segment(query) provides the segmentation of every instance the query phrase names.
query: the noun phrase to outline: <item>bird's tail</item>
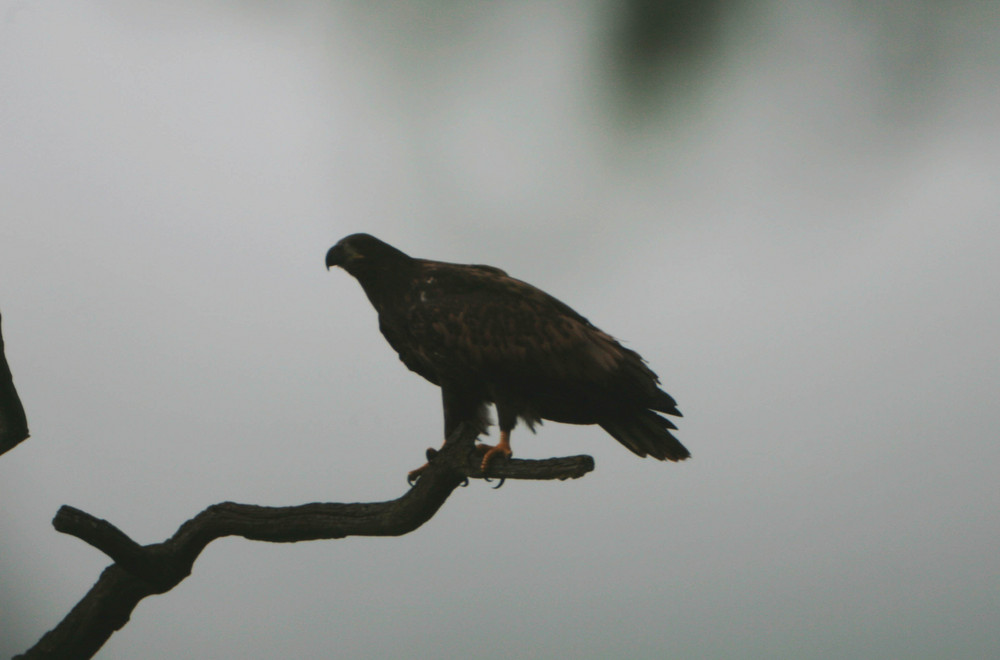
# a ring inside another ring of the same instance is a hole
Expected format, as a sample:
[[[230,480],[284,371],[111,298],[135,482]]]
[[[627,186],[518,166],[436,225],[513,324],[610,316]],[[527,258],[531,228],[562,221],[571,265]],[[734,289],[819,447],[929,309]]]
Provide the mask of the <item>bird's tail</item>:
[[[677,428],[672,422],[650,410],[644,410],[629,416],[600,422],[601,427],[632,452],[642,457],[651,456],[659,460],[679,461],[690,457],[690,453],[673,435],[670,431]]]
[[[683,417],[677,406],[676,401],[668,394],[658,388],[649,407],[657,411],[679,417]],[[668,428],[677,428],[672,425]]]

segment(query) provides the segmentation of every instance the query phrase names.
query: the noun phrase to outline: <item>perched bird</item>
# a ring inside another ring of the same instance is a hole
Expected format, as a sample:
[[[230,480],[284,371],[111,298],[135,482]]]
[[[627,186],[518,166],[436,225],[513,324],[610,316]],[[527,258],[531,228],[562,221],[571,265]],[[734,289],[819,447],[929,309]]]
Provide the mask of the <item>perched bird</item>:
[[[511,456],[510,433],[520,418],[532,429],[541,419],[573,424],[597,424],[635,454],[678,462],[691,456],[686,448],[669,432],[677,426],[657,412],[681,417],[674,398],[659,388],[659,379],[639,354],[625,347],[556,298],[491,266],[465,265],[417,259],[368,234],[353,234],[342,239],[326,253],[326,267],[340,266],[357,279],[378,314],[380,330],[405,365],[442,389],[446,439],[462,422],[474,424],[482,434],[489,423],[487,404],[495,404],[500,432],[497,446],[483,445],[482,470],[498,455]],[[417,477],[423,468],[412,471],[411,478]]]

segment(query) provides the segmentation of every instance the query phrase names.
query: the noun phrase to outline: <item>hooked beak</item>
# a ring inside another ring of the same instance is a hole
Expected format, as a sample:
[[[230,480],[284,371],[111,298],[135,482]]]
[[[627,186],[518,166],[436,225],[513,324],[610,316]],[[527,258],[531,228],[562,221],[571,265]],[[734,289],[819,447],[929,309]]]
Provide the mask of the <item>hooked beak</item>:
[[[339,243],[330,248],[326,255],[325,263],[328,270],[334,266],[342,266],[346,260],[347,256],[345,248]]]

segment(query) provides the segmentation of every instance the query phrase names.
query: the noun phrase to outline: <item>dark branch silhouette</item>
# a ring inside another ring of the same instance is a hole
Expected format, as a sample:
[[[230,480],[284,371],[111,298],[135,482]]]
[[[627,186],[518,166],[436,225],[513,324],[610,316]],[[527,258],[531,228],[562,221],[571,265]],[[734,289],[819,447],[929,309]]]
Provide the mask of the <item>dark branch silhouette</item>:
[[[486,475],[479,467],[481,456],[473,446],[477,430],[462,424],[433,459],[414,486],[398,499],[371,503],[315,503],[284,507],[270,507],[226,502],[211,506],[186,522],[165,542],[141,546],[111,523],[69,506],[62,506],[52,522],[58,531],[77,537],[108,555],[115,562],[103,571],[96,584],[55,628],[44,635],[34,647],[16,658],[32,659],[45,658],[91,658],[116,630],[126,625],[134,608],[144,597],[169,591],[189,575],[196,559],[211,541],[227,536],[240,536],[254,541],[291,542],[359,536],[399,536],[413,531],[432,517],[454,489],[473,478],[526,479],[564,479],[581,477],[594,468],[593,458],[585,455],[541,460],[512,459],[491,464]]]
[[[25,412],[13,383],[12,375],[6,359],[2,331],[0,328],[0,456],[29,437]]]

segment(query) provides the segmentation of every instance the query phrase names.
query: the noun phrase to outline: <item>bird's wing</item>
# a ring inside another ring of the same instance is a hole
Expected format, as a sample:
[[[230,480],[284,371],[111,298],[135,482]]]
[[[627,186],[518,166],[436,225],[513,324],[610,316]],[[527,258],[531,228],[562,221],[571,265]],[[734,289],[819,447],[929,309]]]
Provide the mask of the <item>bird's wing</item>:
[[[601,380],[633,363],[655,382],[655,377],[637,354],[627,349],[566,305],[543,291],[493,268],[426,262],[407,298],[406,315],[407,332],[424,359],[457,370],[499,375],[512,374],[556,380],[572,379]]]

